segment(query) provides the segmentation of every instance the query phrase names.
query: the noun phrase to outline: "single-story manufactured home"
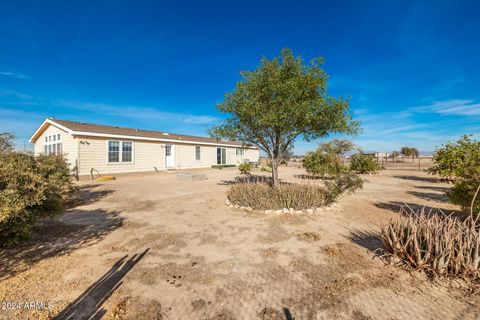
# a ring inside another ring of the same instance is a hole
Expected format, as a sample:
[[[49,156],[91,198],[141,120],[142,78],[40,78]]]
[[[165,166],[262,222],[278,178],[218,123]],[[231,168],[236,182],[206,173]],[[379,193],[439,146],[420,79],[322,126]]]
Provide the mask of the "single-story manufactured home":
[[[82,176],[91,174],[92,169],[101,174],[108,174],[153,171],[158,170],[211,167],[213,165],[237,165],[243,162],[258,162],[259,156],[259,151],[258,147],[247,146],[239,142],[217,140],[212,138],[175,134],[158,131],[127,128],[47,118],[37,129],[31,137],[30,142],[34,144],[34,154],[63,154],[77,175]]]

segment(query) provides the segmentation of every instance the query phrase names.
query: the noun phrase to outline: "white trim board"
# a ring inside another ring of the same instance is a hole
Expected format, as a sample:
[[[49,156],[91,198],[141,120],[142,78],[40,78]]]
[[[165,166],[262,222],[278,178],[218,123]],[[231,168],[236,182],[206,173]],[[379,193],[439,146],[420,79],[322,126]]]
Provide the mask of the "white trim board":
[[[30,143],[34,143],[34,138],[42,129],[46,123],[53,125],[61,129],[74,136],[101,137],[109,138],[128,139],[134,140],[155,141],[173,143],[195,144],[200,145],[221,146],[241,148],[248,149],[259,149],[256,147],[243,146],[235,144],[230,144],[224,141],[219,141],[219,143],[207,142],[203,142],[188,140],[177,140],[161,138],[155,138],[135,136],[125,135],[112,134],[98,133],[78,131],[74,131],[67,128],[61,125],[50,119],[46,119],[34,133],[31,137],[29,141]]]

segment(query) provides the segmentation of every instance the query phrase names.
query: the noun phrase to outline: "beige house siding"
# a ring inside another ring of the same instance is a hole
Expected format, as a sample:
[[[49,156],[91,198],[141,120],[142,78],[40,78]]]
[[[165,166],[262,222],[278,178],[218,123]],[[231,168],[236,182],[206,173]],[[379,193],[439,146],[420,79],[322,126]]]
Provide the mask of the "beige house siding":
[[[36,141],[34,145],[34,153],[37,155],[44,153],[45,137],[51,136],[56,134],[60,134],[60,142],[62,143],[62,147],[63,153],[72,169],[75,165],[75,161],[77,157],[77,142],[74,137],[63,130],[55,126],[50,125],[43,131]]]
[[[216,147],[210,146],[200,145],[200,160],[196,160],[195,155],[195,149],[196,145],[182,144],[175,144],[174,147],[175,164],[175,168],[181,169],[182,168],[191,168],[210,167],[211,165],[216,163]]]
[[[246,149],[245,152],[244,158],[245,160],[249,160],[251,162],[259,162],[259,150],[257,149]]]
[[[184,168],[191,168],[210,167],[217,164],[217,146],[210,146],[200,145],[200,160],[195,159],[195,145],[183,144],[174,144],[175,167],[179,169]],[[250,162],[257,162],[259,157],[259,152],[255,149],[244,149],[244,155],[236,155],[236,151],[237,147],[224,147],[226,150],[226,164],[234,165],[238,165],[248,159]]]
[[[80,165],[79,175],[89,175],[92,168],[97,170],[101,174],[123,173],[134,172],[154,171],[155,167],[159,170],[164,169],[165,150],[164,143],[137,140],[97,138],[89,137],[77,137],[80,141],[79,147],[80,153],[79,161]],[[133,141],[133,163],[108,163],[108,140],[121,141]]]
[[[73,135],[59,128],[54,124],[50,124],[39,134],[34,143],[34,151],[36,155],[44,153],[45,137],[60,133],[60,142],[62,142],[63,152],[72,169],[78,164],[78,175],[83,176],[90,175],[91,169],[95,169],[101,174],[109,174],[152,171],[159,170],[165,170],[165,148],[166,142],[142,140],[141,138],[127,139]],[[173,168],[177,169],[188,168],[205,168],[217,164],[217,145],[200,145],[200,160],[196,160],[195,151],[197,144],[175,143],[167,143],[173,145],[174,164]],[[108,140],[117,141],[131,141],[133,150],[132,163],[108,163]],[[247,159],[253,162],[257,162],[259,157],[259,149],[244,149],[244,155],[236,155],[236,146],[229,147],[221,146],[226,149],[226,164],[238,165]]]
[[[80,166],[79,175],[89,175],[92,168],[96,169],[101,174],[105,174],[135,172],[154,171],[155,167],[159,170],[165,170],[165,143],[161,142],[153,142],[138,140],[123,140],[102,138],[82,137],[78,137],[80,154],[79,160]],[[195,145],[185,144],[173,144],[174,164],[173,169],[210,167],[217,164],[216,156],[217,146],[210,146],[200,145],[200,151],[201,157],[199,161],[195,160]],[[107,148],[109,140],[122,141],[133,141],[133,163],[108,163],[108,158]],[[227,164],[237,165],[243,162],[247,155],[250,155],[249,161],[258,161],[258,150],[246,149],[244,156],[236,156],[236,147],[226,147],[227,151]]]

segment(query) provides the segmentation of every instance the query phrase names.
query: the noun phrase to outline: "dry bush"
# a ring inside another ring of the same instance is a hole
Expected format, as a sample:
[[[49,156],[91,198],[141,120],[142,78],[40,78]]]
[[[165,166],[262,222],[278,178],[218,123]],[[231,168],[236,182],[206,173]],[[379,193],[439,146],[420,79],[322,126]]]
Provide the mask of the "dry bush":
[[[227,191],[227,196],[231,203],[241,206],[250,207],[257,210],[276,210],[286,208],[292,208],[298,210],[324,206],[335,202],[341,195],[351,193],[363,187],[363,180],[355,174],[351,172],[346,172],[325,183],[325,187],[314,184],[281,183],[278,187],[272,187],[272,178],[260,175],[249,175],[236,177],[234,185]]]
[[[255,175],[251,174],[249,175],[239,176],[235,177],[235,181],[233,181],[237,184],[254,183],[262,183],[271,184],[272,182],[272,177],[268,176],[260,175]]]
[[[248,182],[246,183],[238,183],[232,186],[227,192],[227,197],[232,203],[242,206],[250,207],[257,210],[292,208],[297,210],[315,207],[319,207],[324,205],[327,198],[325,189],[319,186],[306,184],[281,184],[277,187],[273,187],[269,184],[260,182]]]
[[[382,229],[381,236],[387,252],[386,256],[390,262],[392,257],[398,258],[402,264],[414,269],[422,269],[435,276],[442,276],[451,275],[465,277],[478,277],[480,260],[480,234],[478,221],[471,215],[463,221],[455,217],[446,215],[442,213],[438,214],[430,212],[426,213],[424,209],[416,211],[410,208],[402,208],[402,217],[396,220],[391,220],[389,224]]]

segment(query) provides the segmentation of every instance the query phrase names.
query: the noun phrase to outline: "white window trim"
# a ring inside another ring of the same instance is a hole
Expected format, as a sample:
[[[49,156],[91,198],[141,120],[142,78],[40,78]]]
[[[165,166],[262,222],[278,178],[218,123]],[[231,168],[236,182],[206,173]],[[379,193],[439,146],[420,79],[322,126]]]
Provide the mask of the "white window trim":
[[[127,140],[123,140],[109,139],[110,140],[106,140],[106,164],[109,165],[119,165],[134,164],[135,162],[135,145],[134,141]],[[119,162],[109,162],[109,143],[110,141],[115,142],[119,142]],[[122,153],[123,153],[123,142],[130,142],[132,145],[132,161],[128,162],[124,162]]]
[[[242,158],[245,154],[245,149],[240,147],[237,147],[235,151],[236,152],[236,156],[241,156]],[[240,151],[240,154],[238,154],[238,151]]]
[[[194,149],[194,153],[195,161],[197,162],[201,162],[202,160],[202,149],[200,145],[195,145]],[[197,146],[199,149],[199,159],[197,159]]]
[[[62,153],[60,155],[63,155],[64,153],[64,149],[62,137],[61,133],[60,135],[60,139],[58,140],[53,141],[53,136],[57,136],[60,134],[56,133],[55,134],[51,134],[47,135],[44,136],[43,147],[43,151],[42,149],[43,154],[48,155],[52,154],[59,155],[56,151],[55,153],[51,152],[47,154],[46,152],[45,154],[45,147],[61,144]],[[53,149],[53,147],[49,147],[51,148],[52,151]]]

